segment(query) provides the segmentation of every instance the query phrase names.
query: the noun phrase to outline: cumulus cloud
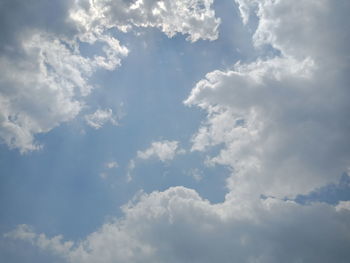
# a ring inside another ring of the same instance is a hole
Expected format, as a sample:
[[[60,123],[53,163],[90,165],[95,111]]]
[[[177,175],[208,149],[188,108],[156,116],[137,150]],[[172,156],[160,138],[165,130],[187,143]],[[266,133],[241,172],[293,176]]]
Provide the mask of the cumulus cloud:
[[[89,94],[92,88],[87,80],[97,68],[104,65],[99,58],[91,59],[81,56],[79,51],[67,41],[58,38],[54,35],[41,32],[37,32],[21,42],[21,57],[15,57],[5,54],[0,56],[1,65],[0,98],[1,102],[0,137],[10,148],[17,148],[24,152],[41,148],[34,140],[34,134],[46,132],[64,122],[69,121],[76,117],[84,105],[83,97]],[[115,44],[115,49],[120,49],[120,55],[127,55],[127,50]],[[112,64],[115,66],[119,64],[115,60]]]
[[[96,129],[99,129],[108,122],[109,122],[114,125],[118,125],[118,121],[116,116],[113,115],[113,113],[112,109],[107,109],[103,110],[99,109],[97,111],[91,114],[85,115],[85,119],[88,125]]]
[[[193,190],[182,187],[175,187],[162,192],[154,192],[148,195],[142,195],[137,203],[130,203],[124,208],[125,218],[106,223],[98,230],[79,242],[63,241],[61,236],[50,238],[42,234],[37,234],[27,226],[20,226],[7,236],[29,241],[40,248],[60,256],[69,262],[75,263],[104,262],[221,262],[257,262],[261,263],[294,262],[326,263],[331,262],[346,262],[350,255],[349,249],[350,239],[349,210],[340,209],[324,204],[313,204],[309,206],[300,205],[290,201],[283,201],[271,198],[252,203],[227,202],[223,204],[214,205],[203,199]]]
[[[345,113],[349,111],[349,80],[347,72],[349,68],[349,58],[343,55],[349,52],[348,47],[343,43],[350,43],[349,34],[346,28],[348,23],[347,14],[341,10],[349,8],[349,2],[341,1],[334,6],[331,1],[309,1],[297,4],[293,1],[238,1],[243,14],[244,21],[248,22],[249,12],[256,12],[259,21],[253,40],[257,47],[268,44],[281,54],[269,59],[260,59],[248,64],[237,63],[232,69],[225,71],[215,71],[207,74],[205,79],[198,82],[185,103],[201,107],[209,113],[206,122],[193,137],[193,150],[203,151],[215,145],[224,145],[219,154],[211,157],[209,163],[227,165],[232,168],[233,174],[227,181],[234,197],[260,194],[282,197],[304,194],[325,184],[337,181],[350,164],[349,121]],[[330,39],[333,45],[327,45]]]
[[[218,27],[220,23],[220,19],[216,18],[214,10],[210,8],[214,0],[187,0],[177,1],[165,0],[161,1],[155,0],[132,0],[134,1],[114,0],[95,1],[89,0],[77,1],[76,8],[72,10],[71,17],[77,21],[85,31],[98,24],[99,26],[108,28],[115,27],[123,31],[127,31],[134,27],[154,27],[158,28],[171,38],[177,33],[188,35],[187,40],[193,42],[202,39],[215,40],[218,36]]]
[[[113,69],[120,64],[120,59],[127,54],[128,50],[117,41],[101,33],[98,38],[90,41],[89,43],[102,42],[104,47],[105,56],[96,56],[92,58],[88,58],[81,55],[77,38],[80,34],[73,23],[62,23],[60,28],[53,27],[44,29],[42,24],[38,21],[18,29],[16,38],[1,41],[2,51],[0,55],[1,66],[0,97],[1,102],[0,139],[11,148],[18,148],[22,153],[41,148],[34,138],[35,134],[47,132],[53,128],[76,117],[84,106],[84,97],[91,92],[92,87],[89,83],[89,78],[98,68]],[[67,8],[59,15],[66,16],[57,20],[62,22],[68,15],[68,5],[63,5],[62,9]],[[6,16],[9,21],[4,21],[11,24],[11,17]],[[68,33],[64,34],[64,28],[70,29]]]
[[[136,168],[137,162],[139,160],[157,159],[158,160],[162,162],[167,162],[173,160],[177,155],[186,153],[184,149],[179,148],[179,143],[180,142],[176,141],[162,140],[164,141],[160,141],[152,142],[150,146],[150,147],[143,151],[137,151],[137,154],[135,158],[130,160],[127,167],[127,180],[129,183],[132,179],[132,173],[135,168]]]
[[[0,140],[11,148],[16,148],[23,152],[40,149],[42,145],[34,140],[37,133],[45,133],[64,122],[72,120],[79,114],[85,103],[84,96],[89,95],[92,89],[89,79],[97,69],[113,70],[121,64],[121,59],[128,54],[128,49],[120,44],[118,40],[109,32],[111,28],[122,30],[129,30],[133,27],[157,27],[171,37],[176,33],[187,34],[190,41],[195,41],[201,38],[214,40],[217,36],[217,28],[219,21],[211,8],[212,0],[195,1],[163,2],[157,1],[90,1],[86,0],[70,1],[52,1],[51,5],[35,1],[20,2],[6,0],[1,3],[0,20],[3,34],[0,39],[0,100],[1,104],[0,123]],[[101,46],[101,52],[91,57],[86,57],[80,53],[80,43]],[[88,123],[96,128],[100,128],[110,113],[101,111],[88,118]]]
[[[156,158],[163,162],[168,161],[173,159],[176,155],[184,153],[184,149],[179,149],[178,144],[180,143],[176,141],[172,141],[164,140],[162,141],[152,142],[150,147],[147,149],[143,151],[138,151],[137,153],[137,157],[141,159],[146,160],[152,158]]]
[[[348,56],[346,57],[349,42],[348,19],[349,2],[324,0],[318,1],[273,1],[237,0],[245,22],[249,23],[249,14],[255,13],[259,20],[253,40],[257,47],[267,44],[279,51],[276,57],[258,60],[248,64],[236,64],[233,69],[208,73],[195,87],[186,101],[187,105],[197,106],[207,111],[208,117],[193,138],[192,151],[204,151],[216,145],[224,145],[219,153],[211,157],[207,163],[227,165],[232,169],[232,174],[228,180],[229,193],[223,203],[213,204],[199,196],[195,191],[182,187],[174,187],[165,191],[146,194],[123,207],[124,217],[103,224],[100,229],[78,242],[64,241],[61,236],[50,238],[42,234],[38,234],[27,226],[21,226],[6,236],[27,241],[38,247],[60,256],[70,263],[109,262],[256,262],[261,263],[294,262],[348,262],[350,258],[350,222],[349,201],[343,201],[335,205],[314,202],[304,205],[284,199],[305,193],[337,179],[349,166],[349,102]],[[174,147],[163,148],[161,143],[156,147],[152,144],[150,148],[140,153],[141,158],[171,158]],[[130,170],[136,166],[133,159],[129,164]],[[143,1],[134,1],[135,9]],[[261,194],[268,198],[260,198]]]

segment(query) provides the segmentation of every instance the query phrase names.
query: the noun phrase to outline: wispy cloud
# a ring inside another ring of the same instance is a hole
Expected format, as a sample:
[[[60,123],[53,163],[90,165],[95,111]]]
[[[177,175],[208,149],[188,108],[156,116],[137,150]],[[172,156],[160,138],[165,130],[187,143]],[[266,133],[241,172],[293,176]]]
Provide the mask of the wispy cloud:
[[[88,125],[96,129],[99,129],[104,125],[109,122],[113,125],[118,125],[118,119],[116,115],[114,115],[112,109],[108,109],[102,110],[103,109],[99,109],[94,112],[94,113],[86,115],[85,114],[85,119]]]

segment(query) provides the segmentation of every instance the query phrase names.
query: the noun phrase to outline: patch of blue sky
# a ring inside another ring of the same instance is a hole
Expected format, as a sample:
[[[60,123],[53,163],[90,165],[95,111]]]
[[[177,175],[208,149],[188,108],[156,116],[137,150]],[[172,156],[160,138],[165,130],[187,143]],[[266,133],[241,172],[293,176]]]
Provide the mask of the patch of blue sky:
[[[325,203],[333,205],[337,205],[342,201],[350,201],[350,177],[347,173],[343,173],[341,177],[338,182],[326,185],[316,189],[307,194],[302,195],[298,195],[294,198],[284,198],[284,200],[290,200],[294,201],[299,204],[308,205],[314,203]],[[269,196],[261,195],[261,198],[264,199],[271,197],[273,198],[273,196]]]
[[[298,195],[294,200],[301,204],[306,204],[314,202],[321,202],[328,203],[334,205],[338,204],[341,201],[346,201],[350,200],[350,177],[348,174],[344,173],[341,177],[338,183],[330,184],[317,189],[306,195]]]
[[[195,189],[203,198],[207,199],[213,203],[223,202],[227,190],[225,184],[225,180],[229,173],[228,169],[222,166],[207,167],[202,164],[204,158],[202,154],[198,153],[194,153],[188,154],[179,155],[172,161],[162,163],[158,160],[154,159],[144,160],[140,160],[136,162],[136,168],[131,172],[132,179],[129,183],[129,187],[132,187],[136,189],[141,189],[145,192],[149,193],[156,190],[162,191],[167,189],[172,186],[183,186],[189,188]]]

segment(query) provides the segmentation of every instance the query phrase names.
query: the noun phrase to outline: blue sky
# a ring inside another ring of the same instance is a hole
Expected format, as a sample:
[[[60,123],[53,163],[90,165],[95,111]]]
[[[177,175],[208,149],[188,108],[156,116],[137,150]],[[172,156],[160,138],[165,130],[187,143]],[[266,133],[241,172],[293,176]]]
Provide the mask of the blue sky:
[[[52,1],[31,1],[27,4],[4,0],[2,6],[0,25],[5,32],[0,42],[1,79],[0,84],[0,166],[1,172],[0,261],[13,262],[233,262],[346,262],[350,259],[349,248],[350,188],[348,172],[350,165],[348,103],[348,19],[345,11],[350,5],[345,1],[311,1],[298,5],[293,1],[200,0],[196,1]]]

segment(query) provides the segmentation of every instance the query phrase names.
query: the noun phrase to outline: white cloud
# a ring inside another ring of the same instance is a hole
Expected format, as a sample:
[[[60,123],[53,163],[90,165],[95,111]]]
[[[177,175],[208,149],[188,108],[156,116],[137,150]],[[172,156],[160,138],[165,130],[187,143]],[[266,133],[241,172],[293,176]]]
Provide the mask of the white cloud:
[[[18,148],[22,153],[42,148],[39,142],[35,142],[35,135],[47,132],[64,122],[72,120],[79,114],[85,103],[84,96],[89,95],[93,87],[89,82],[89,77],[98,69],[113,70],[121,64],[121,59],[128,54],[128,49],[120,44],[108,31],[112,28],[125,29],[129,30],[133,27],[157,27],[170,37],[177,33],[187,34],[190,41],[195,41],[201,38],[213,40],[217,37],[217,29],[219,22],[211,8],[212,0],[204,0],[196,2],[186,0],[177,2],[141,1],[98,1],[79,0],[75,1],[59,1],[50,7],[43,3],[16,3],[6,4],[0,12],[4,25],[13,25],[13,29],[3,28],[3,36],[0,40],[0,103],[0,140],[11,148]],[[95,55],[90,58],[83,56],[79,50],[81,42],[92,45],[99,44],[103,55]],[[96,128],[100,127],[108,116],[101,111],[89,117],[89,124]],[[46,16],[52,12],[56,14],[52,17]],[[47,8],[58,8],[49,12]],[[8,16],[14,12],[20,15]]]
[[[30,150],[38,149],[39,145],[34,142],[34,134],[48,131],[62,122],[71,120],[78,114],[84,104],[77,97],[87,93],[90,89],[85,80],[85,76],[90,75],[92,71],[92,67],[88,60],[81,57],[76,53],[71,51],[59,40],[49,35],[34,34],[33,36],[23,42],[23,47],[24,57],[14,63],[14,57],[0,56],[1,78],[0,84],[1,88],[0,98],[1,102],[0,135],[2,140],[11,148],[18,148],[23,152]]]
[[[349,120],[345,114],[349,112],[348,67],[345,44],[349,43],[347,25],[349,1],[340,1],[330,9],[332,1],[247,1],[240,0],[242,10],[248,22],[247,12],[257,11],[259,19],[258,29],[254,40],[257,46],[267,42],[281,52],[280,56],[242,65],[238,64],[231,70],[210,72],[193,90],[186,103],[201,107],[208,112],[207,120],[193,137],[193,150],[203,151],[215,145],[224,145],[219,154],[211,158],[209,162],[231,166],[233,173],[228,182],[230,191],[223,203],[211,204],[199,196],[195,191],[182,187],[171,188],[163,192],[154,192],[124,206],[124,217],[103,224],[100,229],[78,242],[63,241],[61,236],[50,238],[36,233],[24,225],[6,236],[28,241],[42,249],[51,251],[71,263],[108,262],[212,262],[287,263],[304,262],[313,263],[348,262],[350,257],[350,215],[348,202],[341,202],[335,206],[322,203],[303,205],[283,200],[283,197],[304,193],[334,180],[349,168]],[[140,158],[147,159],[153,157],[165,160],[174,158],[177,147],[163,147],[164,141],[138,154]],[[136,163],[131,159],[128,169],[133,170]],[[282,197],[259,199],[261,195]],[[137,10],[139,0],[132,3]],[[329,45],[328,38],[335,43]]]
[[[114,125],[118,125],[118,123],[117,116],[114,116],[113,113],[112,109],[107,109],[103,110],[99,109],[95,112],[91,114],[85,115],[85,119],[88,125],[96,129],[99,129],[108,122],[109,122]]]
[[[77,1],[76,8],[72,10],[71,17],[81,25],[82,30],[89,30],[97,24],[102,27],[110,28],[115,27],[123,31],[127,31],[134,27],[154,27],[158,28],[171,38],[177,33],[188,35],[187,39],[193,42],[202,39],[214,40],[218,37],[218,33],[217,29],[221,20],[215,17],[215,13],[211,7],[213,0],[200,0],[194,1],[190,0],[174,1],[166,0],[162,1],[154,0],[135,1],[113,0],[95,1],[89,0]]]
[[[207,74],[205,79],[198,82],[185,103],[189,105],[196,105],[208,111],[207,121],[194,136],[192,150],[204,151],[212,146],[219,145],[224,146],[218,155],[211,158],[210,163],[227,165],[232,168],[233,174],[228,180],[228,184],[234,198],[245,198],[249,195],[262,195],[283,197],[306,193],[325,184],[336,181],[347,169],[350,160],[349,121],[345,114],[350,108],[347,98],[349,98],[348,79],[349,61],[345,55],[350,50],[343,44],[350,42],[347,26],[348,16],[342,10],[349,6],[348,2],[342,1],[331,7],[332,1],[309,1],[298,4],[293,1],[243,1],[238,1],[245,12],[257,12],[259,23],[253,39],[256,46],[268,44],[280,51],[281,55],[264,60],[260,59],[249,64],[236,64],[233,69],[226,71],[215,71]],[[332,39],[332,45],[328,45],[328,39]],[[247,19],[247,13],[242,14]]]
[[[65,242],[61,240],[64,238],[60,235],[52,238],[47,238],[45,234],[36,234],[30,226],[22,224],[17,226],[16,230],[6,234],[5,233],[5,237],[22,240],[25,240],[43,250],[45,250],[59,256],[65,255],[69,254],[75,242],[69,241]]]
[[[6,52],[2,52],[0,56],[1,65],[0,98],[1,103],[0,130],[0,139],[11,148],[18,148],[22,153],[27,151],[36,150],[41,147],[34,139],[35,134],[47,132],[64,122],[70,121],[76,117],[84,106],[84,97],[91,92],[92,87],[89,83],[89,77],[99,68],[111,70],[120,64],[120,59],[128,54],[128,50],[124,47],[120,46],[118,41],[101,33],[96,39],[88,40],[90,44],[101,41],[104,45],[103,50],[106,56],[96,56],[92,58],[83,57],[80,53],[76,36],[69,40],[55,32],[48,32],[38,29],[30,28],[23,31],[18,40],[16,51],[10,49]],[[84,41],[82,34],[80,41]]]
[[[332,206],[324,204],[314,204],[307,206],[300,205],[290,201],[283,201],[276,199],[257,200],[253,202],[226,202],[218,205],[214,205],[203,199],[194,191],[181,187],[175,187],[162,192],[154,192],[148,195],[142,195],[137,203],[130,203],[124,207],[125,218],[106,223],[98,230],[79,242],[62,241],[62,236],[49,238],[44,235],[39,235],[23,225],[7,236],[27,240],[42,249],[51,251],[72,263],[109,262],[213,262],[257,262],[261,263],[294,262],[324,263],[333,262],[346,262],[350,255],[349,249],[350,239],[349,210],[338,210]]]
[[[53,35],[40,32],[34,32],[29,38],[23,40],[21,44],[22,56],[16,58],[5,54],[0,57],[1,65],[0,98],[1,102],[0,137],[10,148],[19,148],[22,153],[41,148],[34,140],[34,134],[47,132],[60,124],[71,120],[77,116],[84,105],[84,97],[91,92],[92,87],[87,80],[98,67],[106,67],[98,58],[91,59],[81,56],[74,43],[68,42]],[[114,43],[113,50],[120,50],[119,56],[127,55],[127,50]],[[109,58],[107,64],[117,66],[119,60],[115,58]]]
[[[150,147],[147,149],[143,151],[139,151],[137,152],[137,156],[138,158],[146,160],[152,158],[156,158],[163,162],[168,161],[173,159],[176,155],[184,153],[184,149],[179,149],[178,146],[179,143],[176,141],[172,141],[164,140],[162,141],[152,142]]]
[[[338,205],[337,204],[336,209],[337,211],[346,210],[350,211],[350,201],[340,201]]]
[[[178,141],[174,141],[162,140],[164,141],[160,141],[152,142],[150,146],[150,147],[143,151],[137,151],[137,154],[135,158],[130,160],[128,164],[126,177],[127,175],[127,182],[130,182],[132,179],[132,175],[133,171],[136,167],[137,161],[140,160],[157,159],[162,162],[167,162],[173,160],[177,155],[186,153],[184,149],[179,148],[179,143]]]

